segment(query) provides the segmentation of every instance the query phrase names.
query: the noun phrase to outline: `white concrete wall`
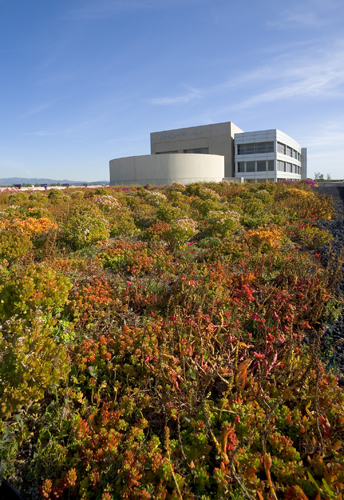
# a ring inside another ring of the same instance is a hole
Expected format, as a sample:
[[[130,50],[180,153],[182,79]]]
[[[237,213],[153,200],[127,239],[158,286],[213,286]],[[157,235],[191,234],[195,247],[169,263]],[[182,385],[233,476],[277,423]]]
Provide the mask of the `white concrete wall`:
[[[195,182],[220,182],[224,177],[224,157],[219,155],[203,154],[163,154],[159,155],[151,155],[128,157],[116,159],[110,161],[110,185],[128,185],[133,184],[144,185],[148,184],[157,185],[163,185],[170,184],[177,181],[185,184],[189,184]]]

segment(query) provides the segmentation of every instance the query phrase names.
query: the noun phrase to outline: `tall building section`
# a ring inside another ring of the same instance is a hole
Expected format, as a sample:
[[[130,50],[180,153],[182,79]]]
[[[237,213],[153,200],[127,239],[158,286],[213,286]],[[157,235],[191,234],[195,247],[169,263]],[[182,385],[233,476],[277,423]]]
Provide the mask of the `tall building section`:
[[[307,148],[302,148],[301,151],[302,156],[301,167],[301,177],[302,179],[306,179],[307,177]]]
[[[221,123],[187,128],[178,130],[169,130],[150,134],[151,142],[151,154],[164,154],[168,153],[193,154],[214,154],[224,156],[225,160],[225,168],[224,177],[234,177],[234,140],[235,134],[243,131],[232,122]]]

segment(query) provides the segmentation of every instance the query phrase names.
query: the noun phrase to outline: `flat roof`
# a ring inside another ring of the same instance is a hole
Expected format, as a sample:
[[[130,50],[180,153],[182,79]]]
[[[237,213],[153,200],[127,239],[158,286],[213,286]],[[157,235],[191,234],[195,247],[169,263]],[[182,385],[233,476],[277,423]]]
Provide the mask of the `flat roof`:
[[[201,125],[185,126],[178,127],[171,129],[166,129],[153,132],[150,133],[153,134],[164,132],[171,132],[177,130],[192,129],[202,127],[207,127],[221,125],[230,124],[234,122],[228,121],[225,122],[222,122],[205,124]]]

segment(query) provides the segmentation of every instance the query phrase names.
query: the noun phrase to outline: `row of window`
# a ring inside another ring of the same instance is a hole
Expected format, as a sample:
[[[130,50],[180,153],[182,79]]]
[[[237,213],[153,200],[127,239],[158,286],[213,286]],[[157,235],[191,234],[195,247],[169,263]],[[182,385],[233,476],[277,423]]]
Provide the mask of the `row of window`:
[[[269,153],[274,152],[274,142],[264,142],[262,143],[242,144],[238,144],[238,155],[254,154],[263,153]]]
[[[301,175],[301,167],[298,166],[290,163],[281,161],[277,161],[277,170],[283,172],[295,173]]]
[[[301,161],[301,154],[295,150],[288,146],[282,143],[278,142],[277,143],[277,152],[293,158],[299,161]]]
[[[184,150],[184,153],[202,154],[209,154],[209,149],[207,148],[201,148],[196,149]]]
[[[275,171],[274,164],[274,160],[264,160],[260,161],[238,162],[238,173],[249,173],[269,171]],[[297,173],[295,174],[301,175],[301,167],[287,162],[277,161],[277,171],[292,173]]]
[[[165,152],[159,152],[155,154],[175,154],[179,152],[177,151],[167,151]]]
[[[269,183],[274,182],[274,179],[272,178],[258,178],[251,179],[247,178],[246,180],[245,178],[245,183]]]
[[[274,179],[270,178],[255,178],[253,179],[245,179],[245,183],[268,183],[275,182]],[[278,177],[277,182],[284,182],[287,180],[283,178],[279,178]],[[300,181],[300,179],[293,178],[291,179],[288,178],[288,181]]]
[[[274,171],[274,160],[263,160],[261,161],[239,162],[238,163],[238,171],[239,173],[250,172],[255,172]]]
[[[287,179],[289,183],[289,181],[300,181],[300,179],[298,178],[289,178]],[[277,182],[284,182],[287,180],[284,178],[277,178]]]
[[[260,142],[262,143],[242,144],[238,144],[238,155],[256,154],[263,153],[274,153],[274,142]],[[292,148],[282,143],[277,142],[277,152],[293,158],[301,162],[301,154]]]
[[[196,148],[198,149],[194,149],[184,150],[183,153],[202,154],[209,154],[209,148]],[[178,153],[178,151],[165,151],[167,152],[162,152],[156,154],[171,154]]]

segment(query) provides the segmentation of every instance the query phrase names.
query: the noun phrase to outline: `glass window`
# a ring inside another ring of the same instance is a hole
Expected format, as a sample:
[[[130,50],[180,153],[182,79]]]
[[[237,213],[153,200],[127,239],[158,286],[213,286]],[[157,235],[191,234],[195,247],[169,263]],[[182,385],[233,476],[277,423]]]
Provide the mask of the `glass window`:
[[[160,152],[155,154],[175,154],[179,152],[177,151],[167,151],[165,152]]]
[[[297,159],[298,158],[297,153],[297,151],[293,150],[293,158]]]
[[[287,170],[286,171],[290,173],[292,172],[292,167],[291,163],[287,163],[286,166],[287,166]]]
[[[255,172],[255,162],[246,162],[246,172]]]
[[[255,152],[255,145],[253,144],[248,144],[246,145],[242,145],[239,147],[238,148],[238,154],[254,154]]]
[[[266,170],[266,162],[265,160],[263,161],[257,161],[257,172],[267,171]]]
[[[238,162],[238,172],[245,172],[245,163],[243,162]]]
[[[286,148],[286,155],[292,157],[292,147],[291,149],[288,145]]]
[[[277,142],[277,152],[283,154],[285,154],[285,145],[279,142]]]
[[[272,142],[266,142],[264,143],[242,144],[238,144],[238,155],[250,154],[267,153],[274,152],[274,143]]]
[[[186,153],[199,154],[207,154],[209,153],[209,149],[207,148],[201,148],[197,149],[192,149],[183,151]]]
[[[274,160],[268,160],[268,171],[274,171]]]
[[[285,170],[285,162],[281,161],[277,161],[277,170],[280,171],[284,172]]]
[[[272,142],[268,142],[264,143],[256,143],[255,146],[255,153],[265,153],[274,152],[274,143]]]

